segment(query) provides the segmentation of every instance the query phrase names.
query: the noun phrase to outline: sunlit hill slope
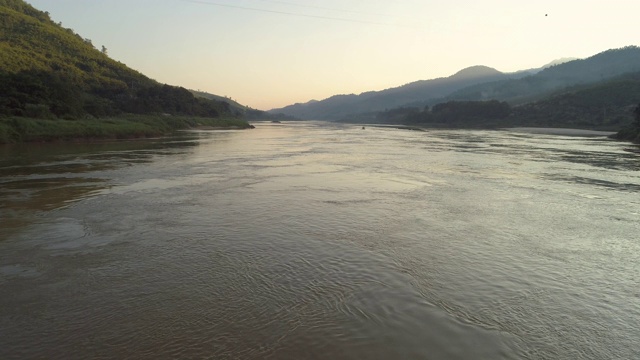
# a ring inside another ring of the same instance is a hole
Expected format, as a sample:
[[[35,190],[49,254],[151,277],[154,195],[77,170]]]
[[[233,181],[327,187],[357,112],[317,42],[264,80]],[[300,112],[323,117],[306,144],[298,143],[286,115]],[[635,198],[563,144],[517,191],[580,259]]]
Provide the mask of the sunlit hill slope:
[[[84,39],[72,30],[64,28],[50,19],[49,14],[38,10],[21,0],[0,0],[0,114],[38,118],[75,118],[112,116],[125,113],[136,114],[163,114],[214,117],[229,114],[229,103],[196,97],[183,88],[161,84],[109,57],[105,48],[97,50],[89,39]]]

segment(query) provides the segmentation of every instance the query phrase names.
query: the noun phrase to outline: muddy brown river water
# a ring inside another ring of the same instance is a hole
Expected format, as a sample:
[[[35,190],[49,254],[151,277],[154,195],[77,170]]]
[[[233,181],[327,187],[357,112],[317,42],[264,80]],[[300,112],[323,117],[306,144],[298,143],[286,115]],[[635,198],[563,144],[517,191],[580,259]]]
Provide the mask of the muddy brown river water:
[[[260,123],[251,131],[194,131],[170,138],[98,144],[33,144],[0,148],[0,359],[149,359],[170,358],[271,359],[640,359],[640,157],[633,146],[599,137],[574,137],[501,131],[416,131],[307,122],[278,124]]]

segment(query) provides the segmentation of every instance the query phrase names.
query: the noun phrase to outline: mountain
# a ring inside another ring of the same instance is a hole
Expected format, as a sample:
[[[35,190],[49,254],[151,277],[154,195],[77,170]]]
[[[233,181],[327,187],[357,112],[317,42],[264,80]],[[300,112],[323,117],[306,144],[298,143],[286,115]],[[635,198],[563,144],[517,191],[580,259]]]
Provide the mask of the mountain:
[[[191,93],[195,95],[193,96],[214,100],[227,102],[233,115],[241,117],[244,119],[249,121],[254,120],[258,121],[263,120],[300,120],[297,118],[280,113],[270,113],[266,111],[255,109],[241,104],[229,98],[216,95],[200,91],[191,90]]]
[[[239,103],[234,100],[230,99],[230,98],[217,95],[202,91],[188,90],[197,98],[202,98],[219,102],[225,102],[229,104],[229,108],[231,112],[237,115],[241,115],[245,113],[248,107]]]
[[[283,108],[270,110],[274,113],[278,112],[304,119],[329,120],[338,120],[352,114],[374,112],[404,106],[424,105],[425,100],[444,97],[454,91],[476,84],[507,79],[524,75],[516,75],[506,74],[492,68],[484,66],[474,66],[461,70],[450,77],[416,81],[402,86],[379,91],[372,91],[363,93],[359,95],[338,95],[319,101],[313,100],[303,104],[295,104]]]
[[[84,39],[72,30],[64,28],[51,20],[48,13],[38,10],[22,0],[0,0],[0,115],[36,118],[56,118],[77,119],[125,114],[156,114],[207,117],[232,116],[229,102],[197,98],[184,88],[161,84],[109,57],[106,48],[102,47],[102,51],[95,48],[89,39]]]
[[[541,70],[554,66],[562,64],[568,62],[576,60],[580,60],[579,58],[571,57],[566,57],[558,59],[552,61],[545,65],[540,68],[539,70]]]
[[[456,91],[447,96],[444,100],[471,100],[475,101],[494,100],[506,101],[512,104],[522,104],[540,99],[558,90],[572,86],[588,84],[606,80],[622,74],[640,71],[640,48],[635,46],[630,46],[619,49],[608,50],[585,59],[574,60],[547,67],[532,75],[516,79],[511,79],[484,83],[471,86]]]
[[[533,68],[524,70],[520,70],[510,74],[515,75],[511,78],[522,78],[528,76],[533,75],[547,68],[565,63],[571,61],[575,60],[579,60],[579,58],[571,57],[566,57],[554,60],[538,68]]]
[[[633,112],[640,100],[640,71],[617,76],[607,80],[565,88],[537,101],[513,107],[511,117],[516,125],[531,126],[583,128],[614,130],[627,125],[631,122]]]
[[[437,104],[430,108],[397,108],[375,114],[374,121],[380,123],[452,128],[499,128],[519,126],[532,127],[559,127],[614,131],[624,129],[617,138],[639,141],[640,125],[640,70],[595,83],[573,86],[556,91],[540,100],[517,106],[496,100],[478,101],[453,100]],[[634,113],[636,118],[633,123]]]
[[[391,109],[405,108],[415,112],[424,107],[450,101],[482,101],[491,100],[506,101],[513,105],[524,104],[542,99],[568,87],[585,85],[607,80],[626,73],[640,71],[640,47],[629,46],[619,49],[613,49],[595,55],[586,59],[564,58],[555,60],[540,68],[520,71],[513,73],[503,73],[487,66],[475,66],[461,70],[450,77],[418,81],[386,90],[365,92],[359,95],[338,95],[319,101],[314,100],[303,104],[299,103],[270,111],[283,113],[305,119],[358,121],[363,122],[374,121],[378,118],[376,114]]]

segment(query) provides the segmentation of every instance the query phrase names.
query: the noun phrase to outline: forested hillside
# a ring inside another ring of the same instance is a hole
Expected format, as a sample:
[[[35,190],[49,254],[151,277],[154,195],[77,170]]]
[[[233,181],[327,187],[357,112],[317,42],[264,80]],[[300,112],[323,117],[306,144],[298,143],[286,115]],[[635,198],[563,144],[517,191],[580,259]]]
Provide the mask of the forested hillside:
[[[555,126],[608,129],[616,130],[630,123],[632,119],[631,113],[640,100],[640,72],[635,72],[617,77],[610,80],[586,85],[576,86],[564,89],[542,100],[520,106],[514,107],[513,116],[518,122],[532,126]]]
[[[640,141],[636,136],[640,130],[637,118],[637,106],[640,101],[640,72],[635,72],[604,81],[587,85],[574,86],[557,91],[539,101],[516,106],[496,100],[482,101],[450,101],[437,104],[430,108],[405,107],[393,109],[352,119],[356,122],[365,122],[429,126],[453,128],[490,128],[520,126],[577,128],[616,131],[622,128],[626,129],[620,134],[619,139]],[[636,118],[634,123],[634,108]]]
[[[533,75],[524,77],[520,79],[511,79],[474,85],[454,92],[445,98],[448,100],[463,100],[470,101],[495,100],[506,101],[513,105],[516,105],[538,100],[550,95],[555,92],[571,86],[591,84],[607,80],[628,73],[640,71],[640,48],[635,46],[629,46],[624,48],[608,50],[585,59],[575,60],[549,67]]]
[[[356,119],[356,122],[412,125],[433,127],[454,128],[490,128],[503,127],[509,124],[509,118],[513,108],[507,103],[494,100],[490,101],[450,101],[437,104],[431,108],[427,107],[422,108],[412,107],[399,108],[377,113],[373,118],[371,116]]]
[[[96,49],[89,39],[84,39],[72,30],[64,28],[50,19],[49,14],[38,10],[21,0],[0,0],[0,115],[39,118],[61,118],[74,119],[88,116],[97,117],[112,116],[124,113],[139,114],[163,114],[214,117],[230,114],[228,103],[196,97],[184,88],[161,84],[128,67],[121,63],[109,58],[106,48]]]

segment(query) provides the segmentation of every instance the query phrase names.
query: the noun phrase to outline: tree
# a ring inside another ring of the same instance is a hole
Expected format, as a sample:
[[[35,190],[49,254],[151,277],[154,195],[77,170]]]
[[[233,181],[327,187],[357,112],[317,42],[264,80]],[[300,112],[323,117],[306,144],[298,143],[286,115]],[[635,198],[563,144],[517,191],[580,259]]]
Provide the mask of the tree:
[[[108,53],[107,49],[103,44],[102,47],[101,51],[104,55],[108,55]]]

